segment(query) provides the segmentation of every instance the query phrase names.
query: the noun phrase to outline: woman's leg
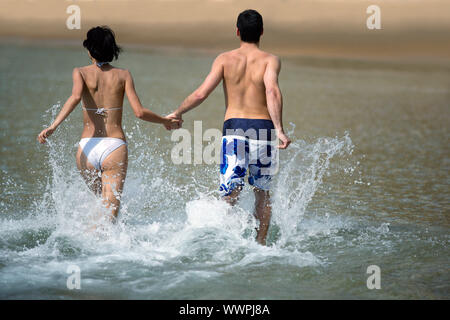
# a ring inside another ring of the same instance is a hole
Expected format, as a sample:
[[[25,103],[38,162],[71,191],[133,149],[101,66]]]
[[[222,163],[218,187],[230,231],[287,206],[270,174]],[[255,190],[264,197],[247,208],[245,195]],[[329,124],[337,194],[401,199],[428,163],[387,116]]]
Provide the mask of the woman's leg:
[[[127,171],[128,159],[127,145],[122,145],[106,157],[102,164],[102,175],[101,179],[102,191],[102,198],[105,206],[111,210],[113,222],[117,218],[120,206],[120,202]]]
[[[76,158],[77,167],[81,175],[89,189],[97,196],[101,196],[102,187],[102,183],[100,175],[100,171],[96,170],[94,166],[90,163],[80,147],[79,146]]]

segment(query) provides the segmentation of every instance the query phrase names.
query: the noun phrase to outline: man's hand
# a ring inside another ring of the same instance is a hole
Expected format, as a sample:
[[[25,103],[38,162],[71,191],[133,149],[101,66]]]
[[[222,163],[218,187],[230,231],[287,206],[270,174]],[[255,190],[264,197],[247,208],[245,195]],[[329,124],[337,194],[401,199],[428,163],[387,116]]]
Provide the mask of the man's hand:
[[[176,111],[174,112],[173,112],[167,116],[166,117],[168,118],[180,120],[182,121],[182,117],[180,113],[179,115]]]
[[[177,129],[181,128],[182,122],[184,121],[180,118],[181,119],[173,118],[172,118],[168,116],[164,118],[167,120],[163,123],[164,127],[168,130]]]
[[[183,122],[181,115],[175,112],[173,112],[167,116],[166,117],[166,118],[171,120],[170,124],[172,124],[168,127],[165,123],[164,126],[165,126],[167,130],[176,129],[180,129]]]
[[[291,140],[286,136],[284,132],[278,132],[277,134],[279,141],[280,139],[280,143],[277,147],[280,149],[286,149],[288,147],[291,142]]]
[[[55,129],[51,127],[50,127],[40,131],[42,132],[38,135],[37,139],[41,144],[45,143],[47,138],[55,131]]]

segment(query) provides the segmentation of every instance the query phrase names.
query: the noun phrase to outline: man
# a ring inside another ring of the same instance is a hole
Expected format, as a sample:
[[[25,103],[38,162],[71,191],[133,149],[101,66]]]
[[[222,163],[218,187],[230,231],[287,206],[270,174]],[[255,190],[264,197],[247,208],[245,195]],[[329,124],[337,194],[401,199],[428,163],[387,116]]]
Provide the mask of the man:
[[[209,73],[202,85],[184,100],[177,110],[168,117],[181,120],[181,115],[201,104],[223,79],[226,107],[222,147],[221,177],[221,185],[220,189],[225,200],[234,206],[244,183],[245,174],[249,171],[249,183],[253,186],[255,197],[255,215],[259,222],[256,239],[260,244],[265,245],[271,216],[271,208],[269,191],[271,178],[274,170],[270,170],[275,161],[274,156],[277,152],[270,148],[271,132],[275,131],[280,143],[277,147],[284,150],[291,142],[284,132],[282,121],[282,97],[278,82],[278,77],[281,65],[279,58],[259,49],[259,43],[260,37],[263,33],[263,20],[260,14],[254,10],[247,10],[239,14],[237,21],[237,36],[241,38],[240,48],[220,54],[215,60]]]

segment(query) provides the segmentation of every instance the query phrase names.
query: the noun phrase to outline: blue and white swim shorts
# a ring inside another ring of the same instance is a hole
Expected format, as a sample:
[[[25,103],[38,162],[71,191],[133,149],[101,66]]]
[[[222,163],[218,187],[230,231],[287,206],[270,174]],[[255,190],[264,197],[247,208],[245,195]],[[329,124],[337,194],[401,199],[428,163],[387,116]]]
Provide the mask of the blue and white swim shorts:
[[[272,177],[278,171],[278,153],[276,135],[272,120],[259,119],[232,118],[224,121],[221,153],[220,174],[220,186],[219,190],[222,196],[228,195],[236,188],[244,185],[244,179],[248,171],[248,181],[251,186],[264,190],[270,190],[270,186]]]

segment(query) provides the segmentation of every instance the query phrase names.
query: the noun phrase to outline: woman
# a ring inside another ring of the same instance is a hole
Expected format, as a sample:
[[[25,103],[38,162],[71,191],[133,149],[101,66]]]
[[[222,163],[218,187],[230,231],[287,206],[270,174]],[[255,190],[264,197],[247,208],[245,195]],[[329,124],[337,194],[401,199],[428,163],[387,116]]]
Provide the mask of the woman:
[[[136,117],[143,120],[163,124],[167,129],[180,128],[181,121],[162,117],[143,107],[135,90],[132,76],[128,70],[113,67],[110,63],[113,59],[117,59],[121,49],[117,46],[113,32],[107,26],[91,28],[83,45],[88,51],[92,64],[88,66],[73,69],[73,87],[71,95],[52,124],[38,135],[38,142],[43,143],[69,115],[82,100],[83,122],[84,126],[76,158],[77,166],[83,178],[88,186],[96,195],[101,196],[106,207],[110,209],[112,214],[111,218],[114,222],[117,217],[120,205],[120,200],[126,175],[128,155],[126,139],[121,125],[124,94],[126,94]]]

